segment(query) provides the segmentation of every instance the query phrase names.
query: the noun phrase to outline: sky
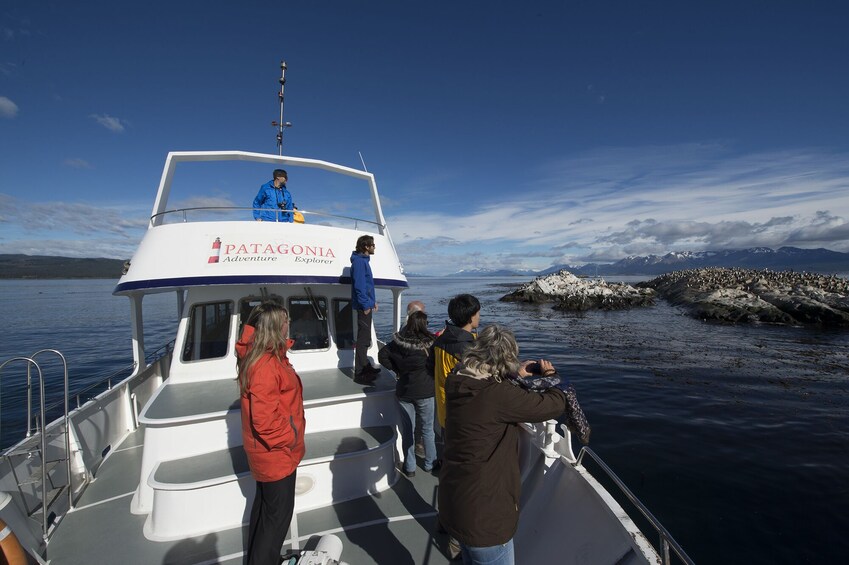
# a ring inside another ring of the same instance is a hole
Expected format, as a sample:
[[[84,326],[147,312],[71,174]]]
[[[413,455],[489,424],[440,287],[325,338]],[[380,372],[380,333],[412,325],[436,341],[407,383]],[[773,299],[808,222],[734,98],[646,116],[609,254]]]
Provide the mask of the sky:
[[[823,1],[470,1],[159,1],[134,2],[1,0],[0,5],[0,253],[129,259],[145,231],[167,151],[181,150],[240,150],[277,153],[271,120],[278,119],[279,62],[287,61],[285,153],[361,168],[360,155],[377,180],[390,232],[408,273],[441,275],[464,269],[543,269],[555,265],[614,261],[629,256],[672,252],[791,246],[849,252],[849,4]],[[249,187],[213,182],[183,201],[195,204],[248,206],[268,174]],[[288,183],[297,203],[301,188],[294,177]]]

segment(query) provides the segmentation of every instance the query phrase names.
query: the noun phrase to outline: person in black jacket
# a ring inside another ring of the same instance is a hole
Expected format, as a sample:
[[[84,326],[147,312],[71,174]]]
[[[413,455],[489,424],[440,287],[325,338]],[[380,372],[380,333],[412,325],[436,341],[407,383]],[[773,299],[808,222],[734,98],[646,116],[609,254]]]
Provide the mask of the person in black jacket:
[[[464,563],[473,564],[505,565],[514,563],[513,538],[518,526],[521,485],[519,457],[519,422],[541,422],[567,414],[566,424],[577,427],[582,441],[589,438],[589,428],[577,402],[567,404],[568,394],[553,384],[562,382],[550,362],[541,359],[533,370],[548,383],[535,383],[527,388],[516,384],[533,376],[529,370],[532,361],[519,362],[517,344],[511,330],[495,325],[485,328],[464,352],[446,382],[446,413],[445,442],[438,497],[440,522],[451,536],[459,540]]]
[[[433,426],[434,414],[434,385],[433,376],[426,368],[434,337],[427,329],[427,316],[424,312],[418,311],[411,314],[402,330],[393,336],[393,340],[379,350],[378,359],[381,365],[393,371],[397,375],[396,396],[402,411],[402,448],[404,452],[403,472],[408,478],[415,475],[416,461],[414,445],[414,431],[420,431],[424,444],[424,469],[427,473],[433,470],[436,459],[436,450]],[[418,419],[420,430],[414,430]]]

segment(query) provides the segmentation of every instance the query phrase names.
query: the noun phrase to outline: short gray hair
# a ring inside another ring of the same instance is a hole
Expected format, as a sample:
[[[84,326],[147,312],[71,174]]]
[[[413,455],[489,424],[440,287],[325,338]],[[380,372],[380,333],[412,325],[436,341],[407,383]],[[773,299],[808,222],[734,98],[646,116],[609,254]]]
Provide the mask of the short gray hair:
[[[413,313],[418,311],[425,312],[425,307],[424,303],[418,300],[414,300],[409,302],[407,306],[407,315],[408,317]]]
[[[461,360],[466,367],[478,373],[486,373],[499,380],[509,374],[517,373],[519,366],[518,354],[519,350],[515,337],[512,331],[502,326],[496,324],[485,327],[479,334],[477,338],[473,343],[463,354]]]

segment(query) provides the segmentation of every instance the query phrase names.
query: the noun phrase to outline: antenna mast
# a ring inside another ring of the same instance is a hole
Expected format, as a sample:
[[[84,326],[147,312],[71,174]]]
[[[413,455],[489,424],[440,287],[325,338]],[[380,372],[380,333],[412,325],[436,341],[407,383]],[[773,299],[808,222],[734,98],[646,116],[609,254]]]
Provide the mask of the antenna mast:
[[[287,65],[285,61],[280,61],[281,77],[279,78],[280,90],[278,94],[280,111],[279,116],[279,121],[272,121],[272,125],[278,129],[276,136],[276,140],[279,154],[282,156],[283,134],[284,129],[292,126],[291,122],[283,122],[284,108],[284,100],[285,74],[287,69]]]

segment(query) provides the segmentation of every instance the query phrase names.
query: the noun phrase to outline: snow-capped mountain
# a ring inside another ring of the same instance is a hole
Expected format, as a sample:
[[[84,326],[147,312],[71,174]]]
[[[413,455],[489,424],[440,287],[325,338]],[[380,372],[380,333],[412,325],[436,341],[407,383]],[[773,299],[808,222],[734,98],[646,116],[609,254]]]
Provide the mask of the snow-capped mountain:
[[[664,255],[630,256],[611,264],[588,264],[578,268],[563,266],[552,267],[544,272],[546,273],[565,268],[576,274],[593,275],[654,275],[676,270],[709,267],[735,267],[751,269],[800,270],[829,273],[849,272],[849,253],[841,253],[821,248],[817,249],[803,249],[792,247],[782,247],[776,250],[764,247],[758,247],[740,250],[729,250],[694,252],[671,252]]]

